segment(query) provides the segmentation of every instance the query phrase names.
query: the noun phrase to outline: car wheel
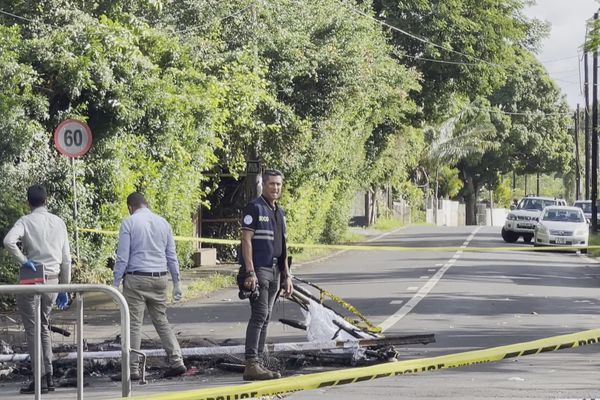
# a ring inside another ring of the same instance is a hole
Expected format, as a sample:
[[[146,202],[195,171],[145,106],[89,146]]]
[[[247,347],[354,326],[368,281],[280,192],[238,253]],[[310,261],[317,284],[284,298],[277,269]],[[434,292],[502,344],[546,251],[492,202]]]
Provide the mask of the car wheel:
[[[582,254],[586,254],[588,253],[588,249],[581,249],[580,252]]]
[[[523,241],[526,243],[530,243],[532,241],[533,235],[534,234],[527,234],[523,235]]]
[[[514,232],[505,230],[503,227],[501,232],[503,240],[508,243],[515,243],[518,239],[519,236]]]

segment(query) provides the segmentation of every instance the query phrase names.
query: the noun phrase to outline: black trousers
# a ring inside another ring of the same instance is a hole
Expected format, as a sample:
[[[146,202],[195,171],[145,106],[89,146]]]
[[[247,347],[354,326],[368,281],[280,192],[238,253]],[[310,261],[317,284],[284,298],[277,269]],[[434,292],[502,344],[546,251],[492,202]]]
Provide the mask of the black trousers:
[[[270,320],[272,309],[276,300],[280,285],[279,278],[279,270],[277,265],[254,268],[258,280],[259,288],[259,296],[255,299],[250,299],[251,313],[246,332],[245,349],[245,356],[246,360],[256,360],[263,354],[267,333],[267,328]]]

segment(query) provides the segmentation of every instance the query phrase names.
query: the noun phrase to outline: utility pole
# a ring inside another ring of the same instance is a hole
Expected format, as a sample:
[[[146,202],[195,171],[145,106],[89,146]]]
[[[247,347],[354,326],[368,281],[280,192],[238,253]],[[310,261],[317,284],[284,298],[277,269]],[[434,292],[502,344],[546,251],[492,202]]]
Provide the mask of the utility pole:
[[[247,164],[245,192],[247,200],[255,198],[259,196],[262,190],[262,182],[261,175],[262,171],[261,158],[261,144],[259,139],[257,138],[255,143],[254,143],[246,150],[246,160]],[[257,74],[258,58],[258,39],[257,35],[258,29],[258,24],[256,6],[256,1],[251,6],[251,12],[253,35],[252,39],[253,45],[253,73]]]
[[[512,174],[512,192],[511,192],[513,199],[517,196],[515,196],[516,186],[516,173],[513,169]]]
[[[589,123],[590,118],[589,111],[590,110],[589,103],[589,88],[588,65],[588,54],[586,51],[584,54],[584,96],[585,102],[584,119],[585,157],[585,199],[590,199],[590,185],[591,181],[590,176],[590,165],[591,159],[590,155],[591,147],[591,140]]]
[[[598,80],[598,51],[595,47],[593,54],[593,69],[592,73],[593,77],[592,96],[592,112],[591,151],[591,209],[592,213],[591,217],[592,227],[592,232],[596,232],[598,227],[597,214],[597,207],[596,203],[597,197],[597,183],[598,161],[598,106],[597,102]],[[598,11],[594,15],[594,21],[596,22],[598,18]]]
[[[540,196],[540,174],[541,173],[537,172],[536,179],[536,196]]]
[[[580,184],[581,186],[580,177],[580,170],[579,157],[580,159],[579,150],[579,123],[580,113],[579,104],[577,104],[576,112],[574,116],[574,127],[575,149],[575,160],[576,164],[575,168],[576,178],[576,200],[580,200]]]

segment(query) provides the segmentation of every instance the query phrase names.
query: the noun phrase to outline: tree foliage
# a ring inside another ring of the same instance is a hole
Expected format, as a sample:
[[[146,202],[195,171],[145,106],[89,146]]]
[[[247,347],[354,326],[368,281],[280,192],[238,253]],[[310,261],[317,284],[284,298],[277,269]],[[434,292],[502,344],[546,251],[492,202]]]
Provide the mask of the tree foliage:
[[[422,192],[411,180],[414,169],[434,158],[448,183],[443,190],[457,192],[456,167],[464,184],[463,191],[494,183],[493,177],[512,168],[525,172],[549,171],[568,162],[569,141],[565,134],[564,106],[557,89],[530,54],[545,27],[523,17],[521,0],[388,1],[361,2],[333,0],[129,0],[0,0],[0,8],[14,15],[0,14],[0,181],[5,189],[0,196],[0,229],[4,233],[25,210],[23,201],[26,186],[40,181],[49,187],[51,210],[64,217],[73,233],[71,176],[74,172],[80,206],[79,226],[116,229],[127,212],[124,199],[133,189],[145,192],[152,207],[170,221],[177,235],[193,235],[192,217],[199,207],[220,207],[206,200],[219,182],[207,182],[207,171],[243,175],[247,159],[259,157],[266,166],[282,169],[287,177],[283,202],[288,211],[290,240],[335,242],[345,231],[355,193],[391,184],[398,195],[418,207]],[[71,164],[53,148],[51,131],[65,118],[84,119],[94,131],[94,145],[87,155]],[[102,281],[109,275],[104,262],[115,251],[115,238],[84,234],[76,278],[85,281]],[[448,137],[424,135],[424,127],[441,125],[459,115]],[[188,265],[192,245],[178,244],[181,264]],[[410,31],[413,36],[383,27],[374,18]],[[3,258],[0,270],[8,280],[14,266]],[[474,103],[478,112],[463,111]],[[520,111],[507,116],[498,111]]]

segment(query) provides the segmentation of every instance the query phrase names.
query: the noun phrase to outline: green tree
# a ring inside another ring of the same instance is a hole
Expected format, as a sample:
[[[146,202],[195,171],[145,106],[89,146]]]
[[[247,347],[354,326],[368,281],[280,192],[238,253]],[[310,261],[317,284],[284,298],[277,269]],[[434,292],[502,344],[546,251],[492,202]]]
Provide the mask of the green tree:
[[[460,176],[464,183],[462,189],[466,204],[467,224],[474,224],[475,212],[475,205],[479,187],[470,170],[470,165],[478,163],[486,152],[497,150],[497,147],[492,140],[496,130],[490,120],[489,109],[489,103],[483,99],[479,99],[477,102],[466,105],[455,115],[447,119],[436,129],[430,129],[430,144],[427,156],[428,164],[432,165],[435,177],[434,198],[438,198],[439,170],[448,164],[456,165],[460,172]]]
[[[545,25],[535,20],[530,20],[523,15],[524,0],[497,1],[493,0],[443,0],[421,1],[373,0],[373,8],[376,17],[402,30],[391,30],[394,43],[400,51],[403,62],[421,72],[423,76],[423,91],[415,93],[417,103],[423,106],[425,119],[434,122],[448,114],[447,105],[451,104],[457,96],[473,101],[478,96],[487,96],[504,83],[510,73],[507,69],[516,61],[516,50],[521,47],[532,49],[536,48],[538,41],[547,31]]]
[[[465,199],[467,207],[467,224],[475,224],[475,202],[480,191],[484,186],[493,191],[501,182],[500,175],[512,171],[534,173],[544,173],[564,171],[568,169],[572,155],[573,142],[568,132],[569,114],[566,103],[558,88],[532,54],[525,50],[519,50],[519,60],[505,84],[489,97],[491,122],[496,126],[495,134],[490,140],[495,144],[494,151],[487,151],[477,157],[466,157],[457,163],[464,186],[461,194]]]

